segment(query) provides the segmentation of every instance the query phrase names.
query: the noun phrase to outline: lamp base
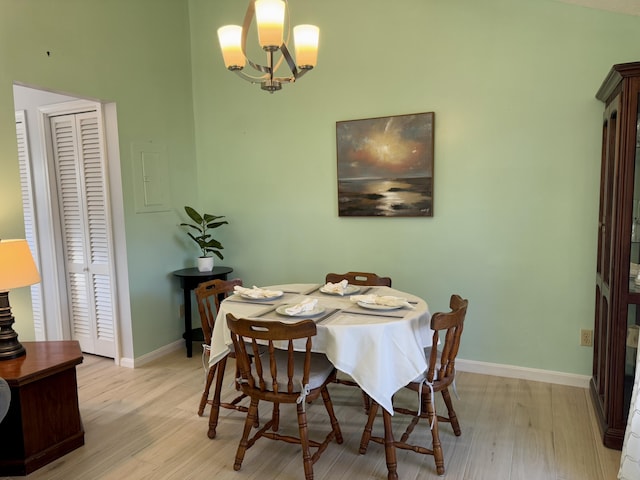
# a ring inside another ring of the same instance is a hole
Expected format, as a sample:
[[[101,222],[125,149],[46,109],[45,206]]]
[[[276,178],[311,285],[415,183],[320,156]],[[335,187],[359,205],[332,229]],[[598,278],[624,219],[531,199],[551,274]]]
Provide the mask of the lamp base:
[[[18,334],[13,330],[12,325],[14,322],[14,317],[12,316],[8,298],[8,292],[0,292],[0,361],[17,358],[26,354],[26,350],[20,343],[18,340]]]
[[[12,345],[5,351],[0,350],[0,361],[14,359],[26,355],[26,351],[24,347],[16,340],[14,345]]]

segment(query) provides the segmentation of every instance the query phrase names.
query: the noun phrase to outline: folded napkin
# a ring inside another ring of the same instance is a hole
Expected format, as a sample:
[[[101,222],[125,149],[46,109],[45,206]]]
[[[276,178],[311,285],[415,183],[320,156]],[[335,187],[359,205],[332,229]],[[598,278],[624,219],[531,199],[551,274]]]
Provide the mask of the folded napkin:
[[[315,309],[319,300],[315,299],[308,298],[300,303],[291,306],[285,309],[285,312],[289,315],[297,315],[301,313],[312,311]]]
[[[369,294],[365,295],[355,295],[350,297],[351,301],[355,303],[360,302],[364,302],[364,303],[381,305],[393,307],[399,306],[406,307],[411,309],[415,309],[415,306],[411,304],[404,298],[393,296],[380,296],[373,294]]]
[[[282,295],[283,291],[277,291],[264,289],[254,286],[250,289],[239,286],[234,286],[234,292],[247,297],[258,299],[265,298],[271,298],[276,297]]]
[[[343,296],[348,286],[348,280],[345,279],[338,283],[334,283],[328,282],[320,289],[325,292],[338,294]]]

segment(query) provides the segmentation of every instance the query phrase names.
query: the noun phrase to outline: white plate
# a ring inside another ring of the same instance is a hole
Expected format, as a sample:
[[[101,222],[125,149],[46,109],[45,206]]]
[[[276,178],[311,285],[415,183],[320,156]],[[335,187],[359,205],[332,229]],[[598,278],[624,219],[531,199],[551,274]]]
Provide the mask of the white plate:
[[[347,285],[347,286],[343,294],[344,295],[351,295],[356,293],[360,291],[360,287],[356,285]],[[331,295],[340,295],[339,293],[325,290],[324,287],[321,287],[320,290],[323,293]]]
[[[318,315],[324,312],[325,308],[321,306],[317,306],[312,310],[304,312],[300,312],[300,313],[293,315],[286,313],[286,309],[291,307],[296,304],[284,304],[286,305],[281,305],[276,308],[276,312],[281,315],[292,317],[309,317]]]
[[[283,296],[283,292],[281,291],[274,291],[276,294],[272,296],[268,297],[255,297],[245,294],[240,294],[241,297],[249,300],[260,301],[264,301],[271,300],[279,298]]]
[[[400,305],[392,306],[388,305],[384,305],[369,303],[361,301],[358,301],[357,304],[362,307],[364,308],[376,310],[394,310],[402,308],[404,306]]]

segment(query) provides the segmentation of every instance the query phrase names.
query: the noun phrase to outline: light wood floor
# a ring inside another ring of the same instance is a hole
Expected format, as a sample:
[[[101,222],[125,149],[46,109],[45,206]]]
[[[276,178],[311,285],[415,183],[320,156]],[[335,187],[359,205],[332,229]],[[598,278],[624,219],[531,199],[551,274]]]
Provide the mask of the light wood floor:
[[[110,360],[87,355],[78,369],[80,407],[85,430],[85,446],[27,476],[27,480],[122,479],[214,479],[218,480],[303,479],[301,456],[297,445],[263,439],[248,451],[240,472],[235,472],[232,467],[243,418],[239,412],[223,410],[216,440],[207,439],[208,417],[197,417],[197,408],[204,379],[199,350],[194,343],[194,357],[188,360],[182,350],[138,369],[116,368]],[[602,446],[586,389],[459,372],[457,381],[460,400],[454,400],[463,432],[461,437],[454,437],[449,425],[443,424],[440,429],[444,452],[447,479],[607,480],[616,478],[621,453]],[[387,479],[383,447],[372,442],[366,455],[358,455],[359,442],[365,420],[360,393],[354,387],[331,385],[331,394],[344,437],[343,445],[331,444],[314,466],[315,478],[319,480],[352,480]],[[442,478],[436,475],[432,457],[398,450],[398,472],[402,480]],[[315,403],[307,409],[310,432],[327,430],[326,412],[320,403]],[[294,409],[283,405],[281,425],[295,424]],[[419,437],[430,439],[427,428],[421,427]],[[381,431],[381,417],[375,428]],[[229,375],[226,384],[231,385],[232,379]],[[393,422],[402,420],[396,415]]]

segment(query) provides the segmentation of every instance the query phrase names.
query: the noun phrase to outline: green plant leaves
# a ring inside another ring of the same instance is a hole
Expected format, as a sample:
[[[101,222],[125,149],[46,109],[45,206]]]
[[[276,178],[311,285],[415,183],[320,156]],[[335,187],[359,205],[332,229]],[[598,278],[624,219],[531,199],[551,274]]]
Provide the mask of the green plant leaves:
[[[184,208],[188,216],[195,222],[199,224],[203,224],[203,219],[201,215],[194,209],[192,207],[186,206]]]
[[[220,227],[221,225],[228,224],[228,221],[217,221],[225,217],[208,214],[201,214],[191,207],[185,206],[184,208],[189,218],[195,222],[195,224],[185,223],[181,223],[180,226],[186,227],[198,233],[198,235],[193,234],[191,231],[187,231],[188,236],[198,244],[202,252],[202,256],[208,256],[208,254],[213,253],[221,259],[225,258],[220,251],[223,247],[220,242],[212,238],[208,230]]]

